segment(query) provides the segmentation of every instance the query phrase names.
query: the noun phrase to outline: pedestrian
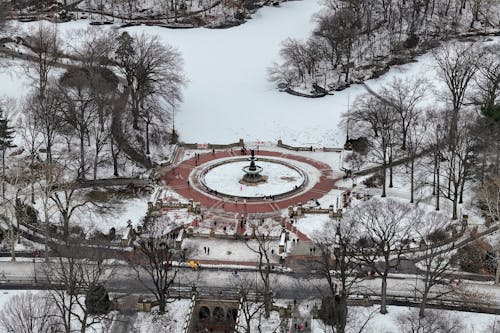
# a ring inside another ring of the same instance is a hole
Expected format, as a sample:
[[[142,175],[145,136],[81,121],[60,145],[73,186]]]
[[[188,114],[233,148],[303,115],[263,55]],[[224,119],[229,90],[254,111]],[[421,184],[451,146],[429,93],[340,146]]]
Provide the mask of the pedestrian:
[[[190,187],[190,182],[191,181],[187,180],[187,186]]]
[[[212,148],[212,155],[215,155],[215,150],[216,149]]]
[[[297,237],[296,241],[298,245],[299,242],[299,239]]]
[[[293,301],[295,307],[297,304],[297,300],[295,299]]]
[[[312,248],[310,248],[310,255],[312,255]]]
[[[210,252],[210,248],[208,247],[207,247],[207,254],[208,256]]]
[[[313,253],[317,252],[316,251],[316,248],[314,246],[313,248]]]
[[[206,246],[204,246],[204,252],[206,255],[207,250]]]

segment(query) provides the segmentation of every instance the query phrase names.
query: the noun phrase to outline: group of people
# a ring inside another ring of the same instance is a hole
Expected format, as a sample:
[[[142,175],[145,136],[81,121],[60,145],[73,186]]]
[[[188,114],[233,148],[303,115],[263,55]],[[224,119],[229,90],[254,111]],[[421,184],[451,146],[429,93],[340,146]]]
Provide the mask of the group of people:
[[[208,255],[210,254],[210,248],[205,246],[204,247],[204,253]]]

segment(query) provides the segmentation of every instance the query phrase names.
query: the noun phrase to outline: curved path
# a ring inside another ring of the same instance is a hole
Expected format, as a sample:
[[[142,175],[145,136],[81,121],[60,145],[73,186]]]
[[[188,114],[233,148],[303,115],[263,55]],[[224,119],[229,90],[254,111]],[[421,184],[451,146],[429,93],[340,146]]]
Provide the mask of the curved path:
[[[237,202],[231,201],[224,202],[222,198],[201,191],[191,186],[188,183],[189,176],[193,170],[212,160],[223,158],[241,156],[238,151],[226,150],[228,151],[217,151],[215,154],[209,153],[200,154],[200,158],[198,164],[194,157],[184,161],[171,170],[168,171],[161,177],[168,186],[183,197],[200,203],[202,206],[211,210],[216,209],[222,209],[227,212],[244,213],[264,213],[275,212],[300,203],[305,203],[312,199],[318,199],[322,197],[331,190],[335,188],[335,182],[338,180],[333,178],[333,172],[330,166],[324,163],[301,156],[273,151],[261,151],[257,152],[257,156],[267,156],[284,158],[308,164],[317,169],[321,174],[319,181],[311,188],[292,196],[274,201],[262,201],[243,203],[241,199]]]

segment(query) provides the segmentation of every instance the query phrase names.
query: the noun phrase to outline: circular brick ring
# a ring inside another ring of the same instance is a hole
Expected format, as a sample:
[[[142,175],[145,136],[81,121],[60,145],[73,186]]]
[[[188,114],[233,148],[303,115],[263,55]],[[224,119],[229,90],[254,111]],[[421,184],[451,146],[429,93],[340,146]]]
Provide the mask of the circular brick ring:
[[[330,191],[335,188],[336,179],[333,178],[333,171],[330,166],[322,162],[301,156],[297,155],[272,151],[261,151],[257,152],[258,157],[269,158],[275,157],[290,160],[291,164],[295,161],[307,164],[319,171],[320,177],[316,183],[299,193],[294,193],[283,198],[276,196],[276,200],[254,200],[243,203],[241,199],[237,200],[231,200],[226,197],[216,196],[205,191],[201,184],[192,184],[193,181],[197,183],[197,177],[190,178],[192,173],[198,173],[206,168],[204,165],[217,159],[241,157],[241,155],[229,150],[227,151],[220,151],[201,154],[198,162],[194,157],[184,161],[171,170],[167,171],[162,178],[168,187],[186,199],[198,202],[204,207],[210,209],[222,209],[228,212],[249,213],[266,213],[273,212],[311,200],[315,200],[320,198]]]

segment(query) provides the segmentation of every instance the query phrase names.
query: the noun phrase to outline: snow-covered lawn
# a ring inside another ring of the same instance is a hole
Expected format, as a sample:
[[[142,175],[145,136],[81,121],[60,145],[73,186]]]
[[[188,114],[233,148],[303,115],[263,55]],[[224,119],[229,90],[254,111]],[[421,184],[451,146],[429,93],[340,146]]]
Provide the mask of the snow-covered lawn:
[[[169,332],[182,332],[183,326],[187,319],[189,313],[189,309],[192,301],[189,299],[180,299],[176,300],[170,300],[166,308],[166,314],[160,315],[153,309],[152,313],[140,312],[138,313],[133,326],[133,332],[142,333]]]
[[[408,333],[410,332],[408,322],[403,319],[407,315],[417,313],[418,309],[399,306],[388,306],[389,314],[383,315],[378,312],[378,306],[373,306],[369,307],[349,307],[349,313],[350,321],[346,332],[351,333],[358,332],[360,328],[372,313],[372,317],[368,322],[363,333],[399,333],[403,331],[401,326],[403,322]],[[450,332],[465,333],[476,333],[497,332],[490,329],[490,325],[496,322],[496,328],[500,324],[500,320],[499,316],[488,314],[465,312],[433,309],[429,309],[428,312],[433,312],[438,316],[440,324],[453,318],[457,320],[462,327],[458,327]],[[320,320],[314,319],[311,326],[312,333],[325,333],[330,332]]]
[[[315,235],[316,236],[324,230],[325,225],[332,222],[330,218],[329,218],[328,214],[309,214],[303,217],[295,219],[294,226],[301,232],[307,235],[311,239],[315,239]]]

